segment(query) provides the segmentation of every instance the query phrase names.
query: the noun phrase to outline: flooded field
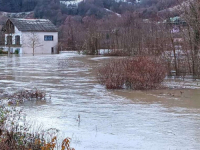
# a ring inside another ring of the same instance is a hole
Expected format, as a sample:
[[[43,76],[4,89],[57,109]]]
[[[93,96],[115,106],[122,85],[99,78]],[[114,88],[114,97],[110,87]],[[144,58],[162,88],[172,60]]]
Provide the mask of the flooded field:
[[[63,137],[72,137],[72,146],[77,150],[137,150],[141,149],[146,150],[183,150],[198,150],[200,146],[200,89],[199,80],[188,80],[184,81],[178,80],[166,80],[165,85],[171,88],[176,87],[183,87],[187,89],[175,90],[161,90],[147,91],[107,90],[96,82],[95,74],[95,70],[98,64],[105,60],[105,58],[79,55],[74,52],[68,52],[63,54],[55,55],[23,56],[19,57],[15,56],[9,58],[5,56],[0,57],[0,91],[13,92],[23,88],[31,88],[36,87],[47,92],[48,102],[42,102],[26,103],[22,106],[30,121],[37,125],[42,124],[43,128],[55,128],[59,129]],[[80,115],[80,122],[77,120]]]

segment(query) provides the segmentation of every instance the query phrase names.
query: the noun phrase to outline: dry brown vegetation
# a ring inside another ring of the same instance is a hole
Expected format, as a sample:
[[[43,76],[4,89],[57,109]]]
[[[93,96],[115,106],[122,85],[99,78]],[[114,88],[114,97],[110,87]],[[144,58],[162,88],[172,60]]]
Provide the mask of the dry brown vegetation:
[[[168,75],[174,75],[178,76],[193,75],[195,78],[200,77],[200,47],[200,24],[199,19],[200,21],[199,1],[195,0],[187,3],[187,7],[181,4],[182,0],[173,3],[177,5],[180,3],[181,11],[177,14],[182,14],[181,18],[173,20],[170,13],[166,9],[165,16],[160,16],[156,13],[147,19],[144,19],[141,14],[135,11],[129,12],[125,12],[119,16],[111,14],[104,18],[98,19],[93,16],[87,16],[82,18],[77,16],[68,16],[62,28],[61,43],[63,47],[68,47],[71,49],[82,50],[84,54],[95,55],[99,55],[99,49],[105,49],[110,51],[104,55],[115,56],[131,56],[138,57],[136,56],[162,57],[166,62]]]
[[[111,61],[104,64],[98,70],[98,77],[97,75],[98,80],[101,84],[106,86],[107,89],[120,89],[124,87],[136,90],[141,90],[154,89],[158,88],[166,76],[166,69],[164,64],[163,66],[163,62],[159,59],[152,58],[148,57],[134,57],[132,58],[122,59],[112,60]]]
[[[42,130],[40,126],[37,127],[33,126],[27,121],[26,116],[22,109],[15,107],[5,107],[4,105],[0,105],[0,150],[52,150],[56,149],[65,150],[74,150],[74,149],[70,147],[71,138],[67,138],[61,141],[61,144],[59,139],[58,138],[58,130],[53,128],[46,130]],[[13,106],[26,101],[45,100],[46,100],[46,93],[43,91],[37,89],[34,89],[30,90],[21,90],[12,94],[4,94],[2,95],[0,100],[4,100],[8,97],[8,104]]]
[[[8,99],[8,103],[9,105],[13,105],[22,104],[27,101],[40,100],[45,101],[46,99],[46,95],[45,91],[40,90],[36,89],[28,90],[23,89],[23,90],[18,91],[12,94],[9,94],[6,98]]]

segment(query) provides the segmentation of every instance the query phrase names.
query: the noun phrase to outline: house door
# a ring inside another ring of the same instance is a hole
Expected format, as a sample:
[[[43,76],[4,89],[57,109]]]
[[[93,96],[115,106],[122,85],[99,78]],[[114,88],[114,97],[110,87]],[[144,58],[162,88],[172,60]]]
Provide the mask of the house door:
[[[51,50],[51,54],[54,54],[54,47],[52,47]]]

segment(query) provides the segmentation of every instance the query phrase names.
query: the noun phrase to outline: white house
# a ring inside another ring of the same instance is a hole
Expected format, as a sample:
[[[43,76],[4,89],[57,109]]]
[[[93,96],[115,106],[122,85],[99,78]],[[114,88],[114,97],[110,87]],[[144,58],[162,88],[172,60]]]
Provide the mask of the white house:
[[[46,19],[28,19],[10,18],[12,19],[8,19],[2,30],[5,32],[5,43],[4,50],[13,53],[14,53],[17,49],[20,54],[49,54],[56,53],[58,44],[58,31],[57,29],[50,20]]]

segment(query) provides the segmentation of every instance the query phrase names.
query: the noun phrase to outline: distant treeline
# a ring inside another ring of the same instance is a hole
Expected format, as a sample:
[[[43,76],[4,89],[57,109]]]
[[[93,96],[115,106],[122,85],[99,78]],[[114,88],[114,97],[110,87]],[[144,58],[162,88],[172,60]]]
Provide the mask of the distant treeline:
[[[132,4],[125,2],[117,2],[114,0],[88,0],[80,2],[77,7],[68,7],[64,4],[60,4],[60,0],[40,0],[34,10],[34,14],[35,18],[46,18],[50,19],[53,23],[59,26],[60,25],[64,22],[67,16],[78,16],[82,18],[82,17],[89,16],[94,16],[98,19],[101,19],[105,17],[112,12],[113,13],[117,13],[121,14],[127,11],[133,11],[134,9],[133,1]]]

